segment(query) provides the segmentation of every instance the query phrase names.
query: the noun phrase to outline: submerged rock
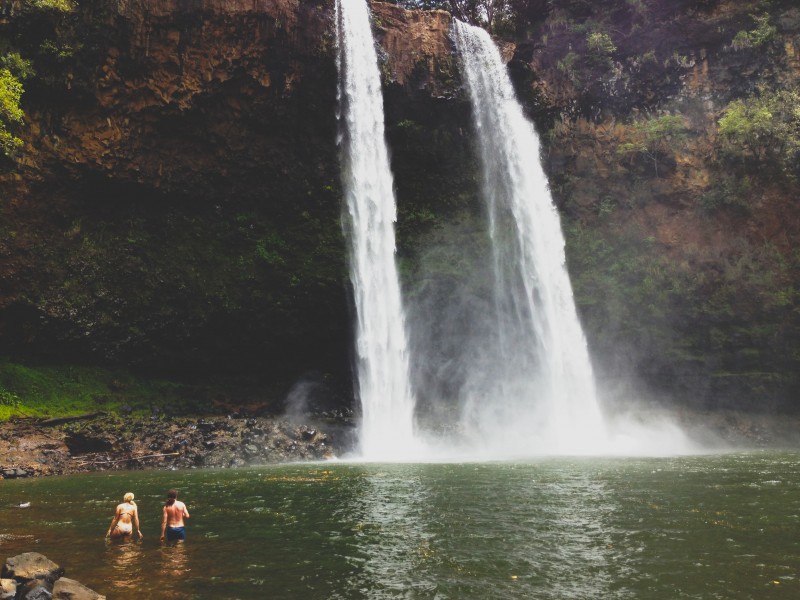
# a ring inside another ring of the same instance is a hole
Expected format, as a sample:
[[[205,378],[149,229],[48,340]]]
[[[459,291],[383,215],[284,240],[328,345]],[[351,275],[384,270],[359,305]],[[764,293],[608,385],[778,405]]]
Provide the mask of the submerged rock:
[[[74,580],[64,577],[62,577],[55,582],[52,593],[53,600],[105,600],[106,596],[102,595]]]

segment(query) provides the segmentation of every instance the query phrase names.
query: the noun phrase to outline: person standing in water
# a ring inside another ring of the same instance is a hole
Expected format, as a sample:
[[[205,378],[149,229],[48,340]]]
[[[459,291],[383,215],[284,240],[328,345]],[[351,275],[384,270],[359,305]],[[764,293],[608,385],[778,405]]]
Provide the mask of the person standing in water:
[[[134,494],[128,491],[123,498],[123,502],[117,506],[106,536],[111,538],[120,540],[133,538],[133,527],[135,527],[140,539],[144,538],[140,530],[137,505],[134,501]]]
[[[167,500],[163,509],[163,513],[161,533],[161,540],[164,540],[166,535],[166,541],[182,541],[186,540],[184,519],[190,518],[186,505],[182,502],[177,500],[177,490],[172,489],[167,492]]]

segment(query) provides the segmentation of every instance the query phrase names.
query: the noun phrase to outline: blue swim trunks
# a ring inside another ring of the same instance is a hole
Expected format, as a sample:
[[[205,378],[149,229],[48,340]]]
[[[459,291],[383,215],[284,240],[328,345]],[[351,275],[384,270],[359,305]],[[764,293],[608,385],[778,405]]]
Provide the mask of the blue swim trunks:
[[[166,540],[171,541],[186,540],[185,527],[166,527]]]

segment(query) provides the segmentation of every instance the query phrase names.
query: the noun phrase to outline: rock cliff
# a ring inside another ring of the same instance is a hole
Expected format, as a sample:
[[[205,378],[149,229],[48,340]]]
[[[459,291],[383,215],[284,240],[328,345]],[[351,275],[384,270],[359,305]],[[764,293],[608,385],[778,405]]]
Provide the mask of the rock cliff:
[[[26,84],[24,147],[0,172],[0,353],[16,362],[124,365],[150,375],[180,378],[232,376],[292,382],[304,376],[323,377],[340,403],[348,403],[351,335],[346,253],[339,223],[341,195],[337,151],[335,38],[332,1],[266,0],[88,0],[55,30],[62,54],[38,61],[39,76]],[[742,169],[722,156],[717,123],[727,105],[760,89],[796,88],[800,70],[800,12],[789,2],[688,1],[672,3],[605,0],[593,6],[569,2],[528,14],[506,52],[517,90],[543,137],[543,156],[563,219],[576,295],[602,382],[618,397],[642,391],[625,388],[631,380],[664,397],[703,407],[792,407],[798,390],[800,317],[795,311],[800,227],[796,177],[764,177],[764,168]],[[375,36],[381,46],[387,128],[398,197],[399,260],[412,310],[425,310],[419,291],[429,300],[446,294],[463,267],[464,254],[481,252],[481,211],[469,112],[450,43],[448,13],[412,11],[373,2]],[[651,152],[623,149],[643,133],[639,125],[662,115],[680,115],[684,129],[665,136]],[[19,23],[19,2],[5,2],[0,24],[3,35],[41,54],[29,22]],[[737,33],[756,31],[763,10],[774,29],[765,47],[734,47]]]

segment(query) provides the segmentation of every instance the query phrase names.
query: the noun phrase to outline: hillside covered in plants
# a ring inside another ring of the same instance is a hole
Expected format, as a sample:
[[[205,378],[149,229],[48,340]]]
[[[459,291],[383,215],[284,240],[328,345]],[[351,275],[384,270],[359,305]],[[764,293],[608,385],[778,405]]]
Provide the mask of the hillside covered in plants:
[[[337,75],[332,1],[6,0],[0,11],[0,417],[103,409],[195,413],[237,410],[282,412],[292,389],[302,389],[311,410],[345,413],[352,408],[352,316],[346,249],[340,221],[342,200],[337,143]],[[469,269],[487,246],[470,112],[449,34],[450,14],[489,28],[502,48],[518,94],[541,136],[542,156],[566,236],[569,271],[600,384],[608,403],[643,397],[681,408],[796,411],[800,383],[799,242],[800,232],[800,7],[790,0],[731,2],[723,0],[544,0],[407,2],[371,4],[381,56],[387,131],[398,202],[398,258],[411,320],[425,314],[435,325],[412,336],[412,346],[436,359],[426,337],[445,325],[454,300],[484,294],[481,275]],[[423,390],[436,387],[435,369],[425,370],[416,381]]]

